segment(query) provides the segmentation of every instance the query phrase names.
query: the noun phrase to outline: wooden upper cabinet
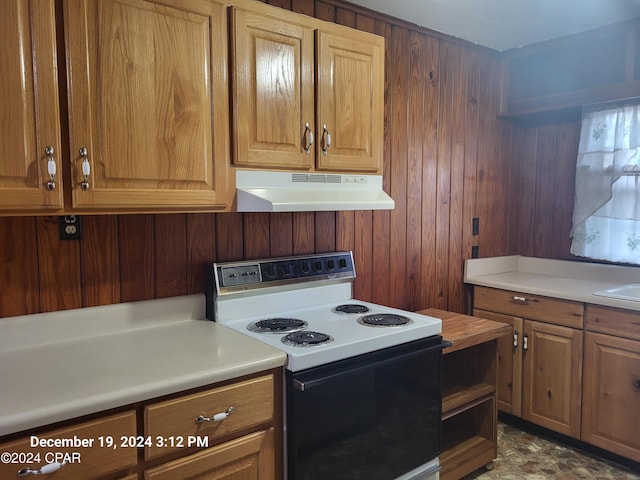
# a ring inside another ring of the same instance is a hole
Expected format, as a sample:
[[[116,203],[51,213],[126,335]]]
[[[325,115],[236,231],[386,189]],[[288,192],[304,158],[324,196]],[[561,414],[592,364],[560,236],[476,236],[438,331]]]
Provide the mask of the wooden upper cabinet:
[[[234,165],[246,167],[381,173],[384,118],[384,39],[376,35],[318,21],[296,14],[256,6],[256,10],[250,12],[239,9],[233,10],[233,35]]]
[[[317,116],[318,140],[316,148],[317,154],[317,168],[324,170],[336,170],[381,172],[384,122],[384,38],[362,32],[354,31],[347,36],[319,31],[317,41],[318,75],[317,98]]]
[[[286,168],[308,169],[313,166],[313,148],[308,148],[315,130],[314,115],[314,33],[312,28],[298,23],[243,10],[235,9],[233,13],[233,52],[234,70],[233,84],[234,114],[234,164],[241,166],[266,166]]]
[[[69,0],[64,3],[68,69],[72,204],[74,208],[111,210],[169,208],[201,209],[224,208],[229,160],[227,43],[226,12],[224,5],[213,0],[104,0]],[[82,165],[91,167],[87,179]]]
[[[26,0],[0,2],[0,29],[3,33],[3,46],[0,52],[0,171],[0,211],[32,211],[37,210],[54,211],[62,207],[63,199],[60,158],[61,142],[57,71],[56,30],[53,0],[32,1]],[[48,171],[49,155],[45,152],[47,147],[53,147],[52,159],[56,163],[55,188],[48,188],[50,177]]]

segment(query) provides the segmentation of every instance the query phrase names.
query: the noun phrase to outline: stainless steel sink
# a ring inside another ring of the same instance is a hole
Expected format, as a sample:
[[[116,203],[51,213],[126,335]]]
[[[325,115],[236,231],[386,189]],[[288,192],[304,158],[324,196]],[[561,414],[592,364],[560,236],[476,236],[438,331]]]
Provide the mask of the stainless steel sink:
[[[614,288],[603,290],[597,291],[593,293],[595,295],[608,297],[621,299],[635,301],[640,301],[640,284],[636,283],[632,284],[629,284]]]

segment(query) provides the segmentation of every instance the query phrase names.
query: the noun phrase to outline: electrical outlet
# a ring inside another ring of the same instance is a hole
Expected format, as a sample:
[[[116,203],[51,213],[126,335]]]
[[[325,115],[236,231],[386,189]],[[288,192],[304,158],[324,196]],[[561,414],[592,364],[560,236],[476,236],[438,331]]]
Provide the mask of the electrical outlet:
[[[81,220],[80,216],[74,215],[68,215],[59,217],[59,228],[60,240],[80,240],[81,236]]]
[[[475,236],[479,235],[479,217],[474,217],[472,221],[472,235]]]
[[[472,258],[474,259],[479,258],[479,247],[477,246],[472,246]]]

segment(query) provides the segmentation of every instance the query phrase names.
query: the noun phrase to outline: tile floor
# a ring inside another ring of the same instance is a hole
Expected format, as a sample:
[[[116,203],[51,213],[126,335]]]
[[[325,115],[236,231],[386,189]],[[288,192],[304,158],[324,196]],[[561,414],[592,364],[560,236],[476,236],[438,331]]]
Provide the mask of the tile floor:
[[[493,479],[514,480],[546,480],[550,479],[561,480],[587,479],[602,480],[640,480],[640,472],[633,472],[593,458],[571,448],[554,443],[503,423],[498,423],[498,456],[494,463],[494,468],[490,470],[481,469],[464,478],[464,480],[489,480]]]

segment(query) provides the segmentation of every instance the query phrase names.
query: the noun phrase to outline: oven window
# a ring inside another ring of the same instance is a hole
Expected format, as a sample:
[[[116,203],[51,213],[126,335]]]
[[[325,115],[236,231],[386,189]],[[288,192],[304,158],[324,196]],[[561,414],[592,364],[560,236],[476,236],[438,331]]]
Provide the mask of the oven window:
[[[439,454],[441,437],[441,347],[430,347],[429,342],[419,341],[399,347],[306,371],[301,374],[288,374],[287,425],[289,480],[339,479],[344,480],[391,480],[432,460]]]

